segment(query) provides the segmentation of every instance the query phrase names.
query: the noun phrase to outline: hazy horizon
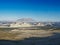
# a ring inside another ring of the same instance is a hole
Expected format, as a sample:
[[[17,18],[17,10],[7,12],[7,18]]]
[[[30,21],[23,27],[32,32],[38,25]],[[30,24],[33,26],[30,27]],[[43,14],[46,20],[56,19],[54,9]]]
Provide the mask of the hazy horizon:
[[[38,21],[47,21],[60,22],[60,1],[58,0],[0,0],[0,21],[14,21],[18,19],[25,18],[30,18],[34,19]]]

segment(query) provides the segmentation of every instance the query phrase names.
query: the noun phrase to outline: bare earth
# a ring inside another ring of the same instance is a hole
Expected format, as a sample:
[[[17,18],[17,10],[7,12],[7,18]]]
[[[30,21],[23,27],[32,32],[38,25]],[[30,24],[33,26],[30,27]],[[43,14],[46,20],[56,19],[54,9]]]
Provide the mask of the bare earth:
[[[5,44],[9,45],[10,43],[11,45],[60,45],[60,30],[16,30],[16,29],[7,32],[6,31],[0,31],[0,45],[4,45],[4,42]],[[7,42],[7,41],[9,41]],[[8,43],[8,44],[7,44]]]
[[[54,31],[48,30],[17,30],[15,29],[7,32],[5,31],[0,31],[0,39],[4,39],[13,40],[20,40],[25,38],[36,37],[48,37],[54,35],[54,33],[60,33],[60,30],[52,30]]]

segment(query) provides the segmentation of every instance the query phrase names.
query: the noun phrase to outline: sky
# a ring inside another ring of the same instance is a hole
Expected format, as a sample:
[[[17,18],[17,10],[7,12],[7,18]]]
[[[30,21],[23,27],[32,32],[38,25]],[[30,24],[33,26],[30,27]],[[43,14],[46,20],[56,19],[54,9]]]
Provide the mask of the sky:
[[[30,18],[34,19],[38,21],[54,21],[52,22],[57,21],[59,22],[60,20],[60,0],[0,0],[0,21],[5,20],[9,21],[13,21],[21,18]]]

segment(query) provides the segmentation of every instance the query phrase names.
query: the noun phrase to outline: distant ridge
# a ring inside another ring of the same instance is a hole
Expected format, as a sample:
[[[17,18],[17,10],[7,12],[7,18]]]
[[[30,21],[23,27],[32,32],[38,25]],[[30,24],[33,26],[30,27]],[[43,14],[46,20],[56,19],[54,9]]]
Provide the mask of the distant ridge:
[[[17,22],[36,22],[34,19],[30,18],[20,18],[22,19],[18,19]]]

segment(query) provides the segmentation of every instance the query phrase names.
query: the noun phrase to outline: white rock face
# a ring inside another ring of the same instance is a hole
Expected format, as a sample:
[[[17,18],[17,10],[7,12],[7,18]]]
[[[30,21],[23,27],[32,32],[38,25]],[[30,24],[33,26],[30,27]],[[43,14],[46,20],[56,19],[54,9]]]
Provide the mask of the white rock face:
[[[15,24],[11,24],[10,27],[31,27],[33,25],[26,23],[17,23]]]
[[[45,24],[39,23],[38,22],[37,26],[45,26]]]

